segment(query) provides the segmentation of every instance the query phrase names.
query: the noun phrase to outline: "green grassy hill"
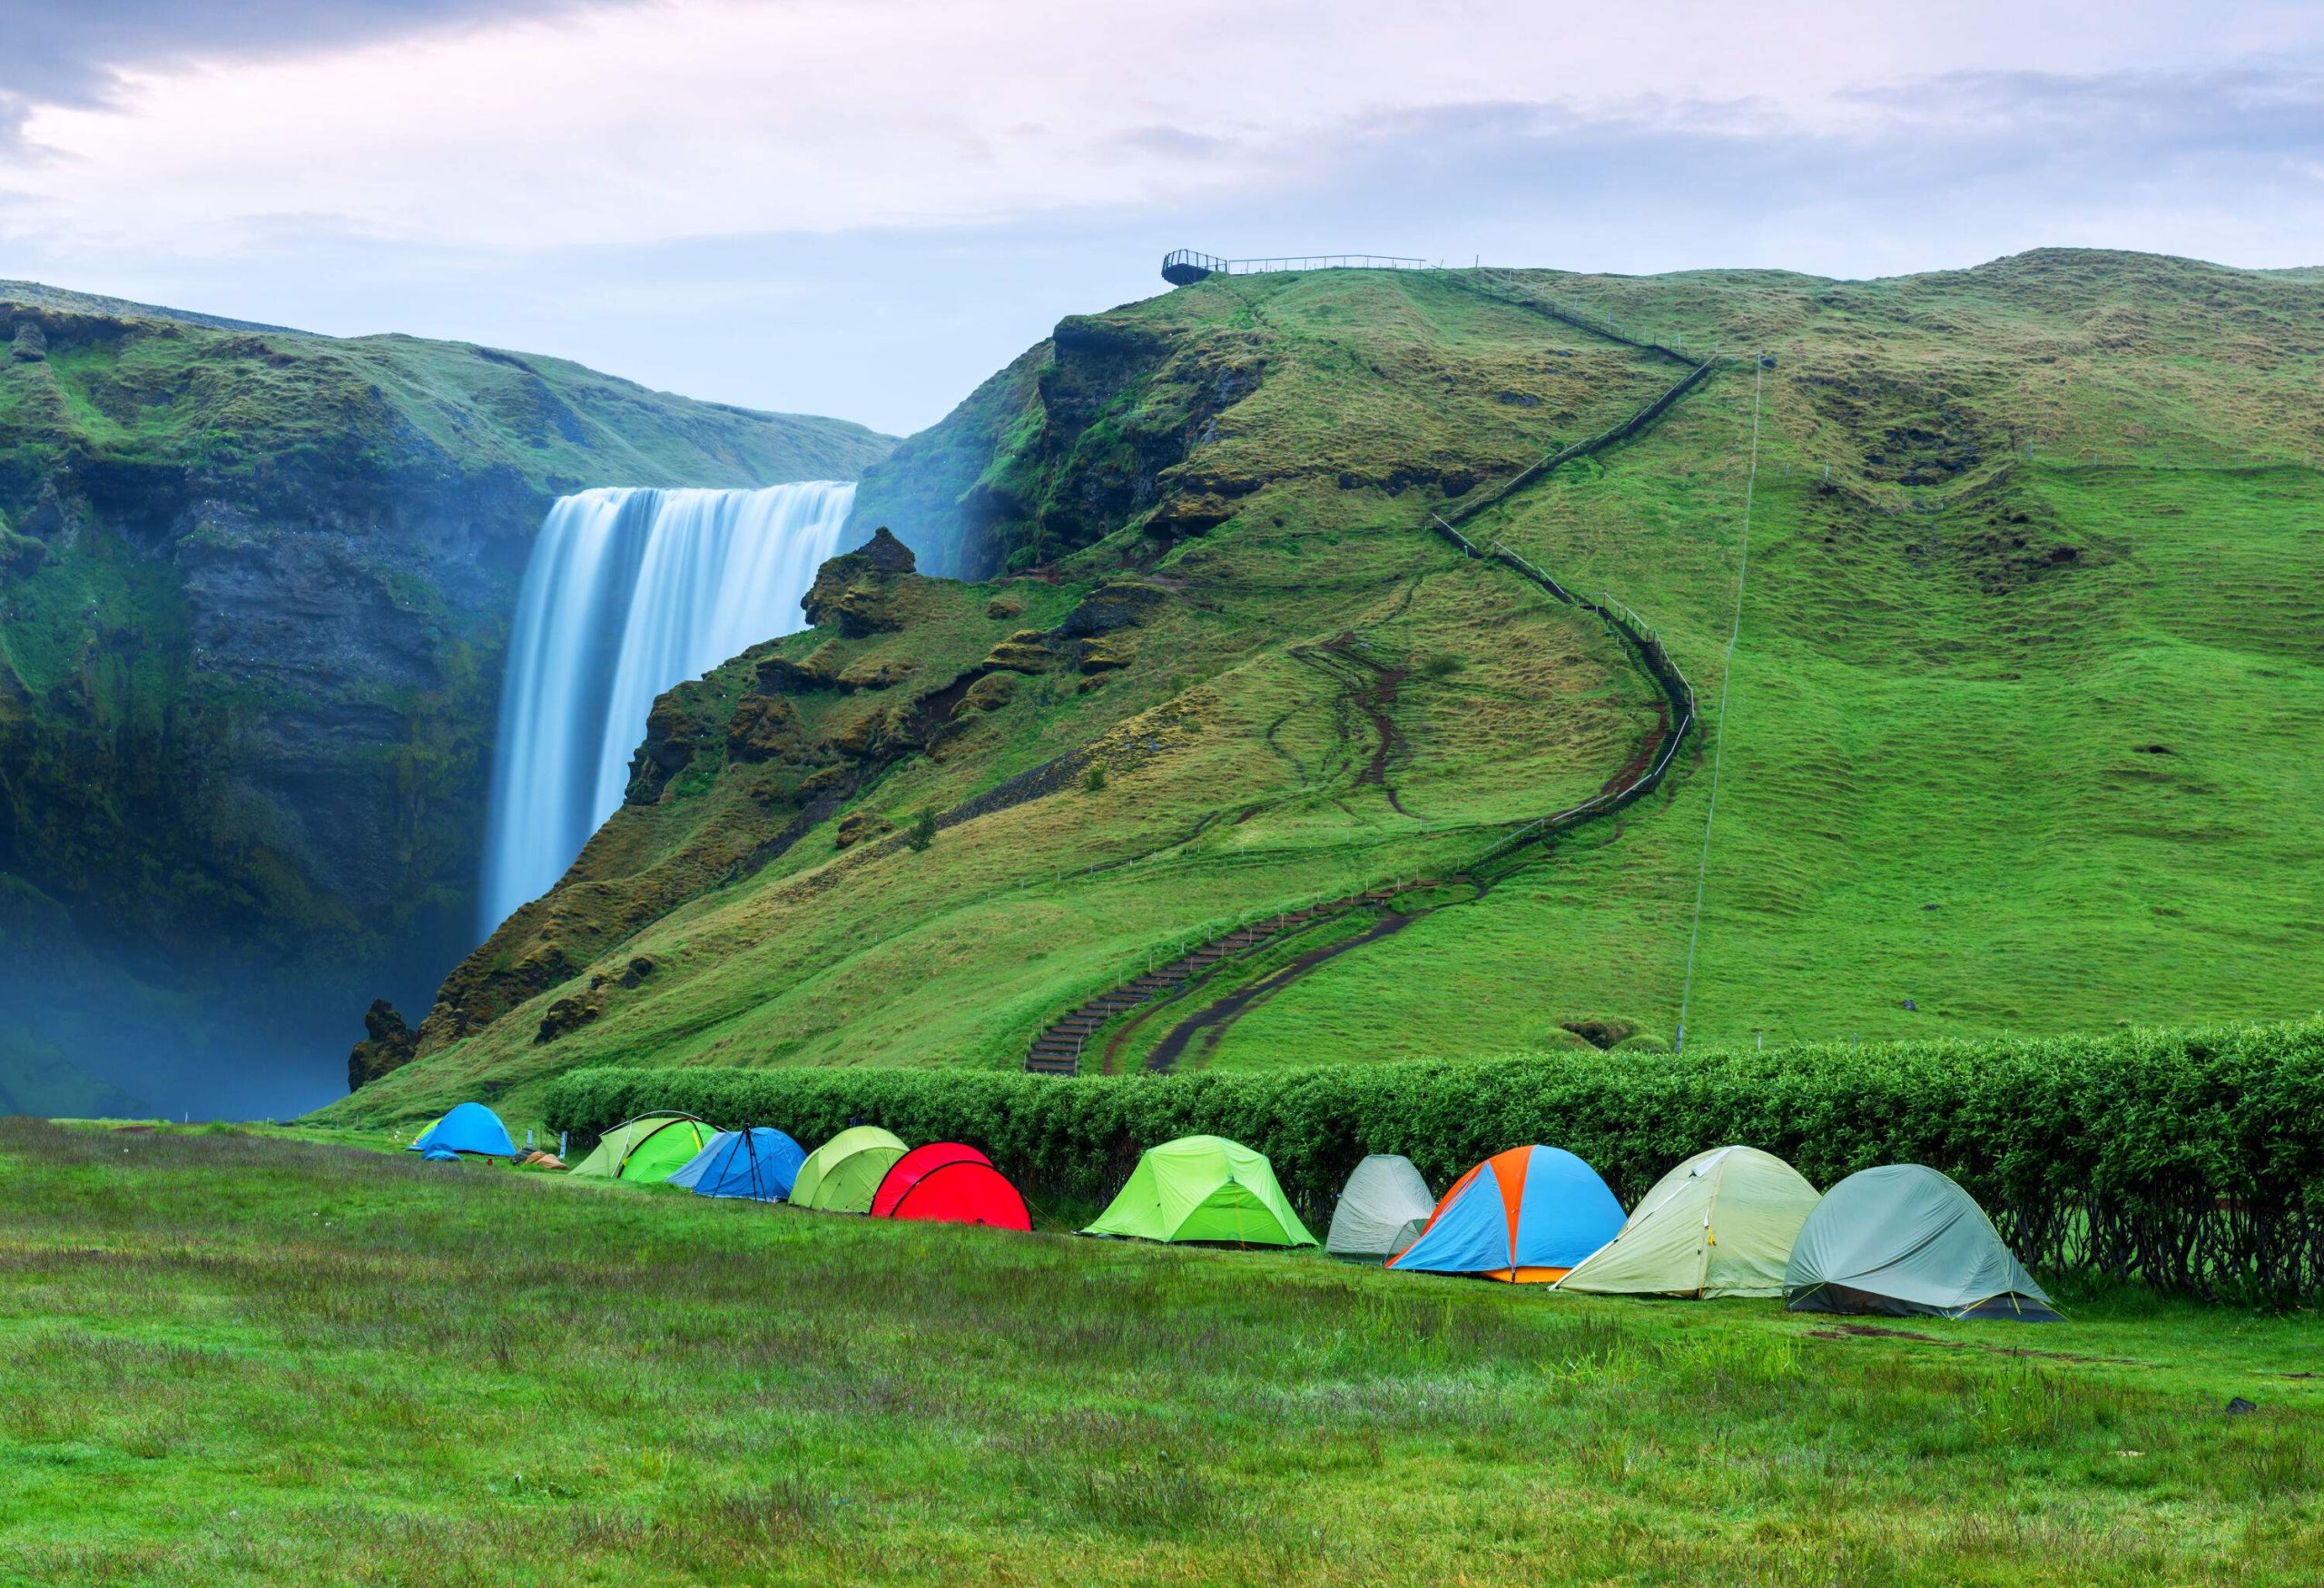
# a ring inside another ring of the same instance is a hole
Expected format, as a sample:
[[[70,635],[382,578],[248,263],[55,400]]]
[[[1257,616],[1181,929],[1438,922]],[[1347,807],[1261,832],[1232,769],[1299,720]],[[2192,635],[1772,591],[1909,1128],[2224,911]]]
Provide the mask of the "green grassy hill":
[[[231,1089],[285,1063],[327,1078],[369,991],[421,992],[468,944],[501,645],[532,534],[556,495],[596,484],[751,484],[856,474],[887,450],[888,439],[842,421],[693,403],[555,360],[397,336],[332,339],[0,281],[0,1108],[89,1109],[130,1094],[171,1110],[279,1107],[281,1090]],[[76,1067],[103,1078],[59,1084]]]
[[[1034,1035],[1080,1001],[1234,924],[1386,884],[1401,892],[1332,913],[1092,1039],[1085,1063],[1239,1066],[1469,1052],[1674,1035],[1684,1000],[1689,1043],[1985,1032],[2310,1014],[2324,1003],[2318,922],[2324,685],[2324,425],[2317,279],[2128,255],[2048,251],[1969,271],[1857,284],[1757,271],[1618,280],[1544,272],[1327,272],[1214,281],[1065,326],[865,482],[866,517],[987,582],[965,586],[862,567],[835,580],[824,623],[665,699],[626,806],[556,893],[513,920],[446,984],[417,1063],[341,1105],[350,1115],[419,1112],[477,1090],[517,1091],[584,1061],[1017,1066]],[[1480,857],[1526,824],[1636,776],[1666,732],[1664,699],[1606,626],[1423,528],[1433,510],[1652,625],[1699,695],[1704,723],[1651,799],[1485,865]],[[1640,411],[1714,347],[1730,355],[1649,429],[1491,501],[1526,464]],[[923,850],[898,833],[925,810],[937,829]]]

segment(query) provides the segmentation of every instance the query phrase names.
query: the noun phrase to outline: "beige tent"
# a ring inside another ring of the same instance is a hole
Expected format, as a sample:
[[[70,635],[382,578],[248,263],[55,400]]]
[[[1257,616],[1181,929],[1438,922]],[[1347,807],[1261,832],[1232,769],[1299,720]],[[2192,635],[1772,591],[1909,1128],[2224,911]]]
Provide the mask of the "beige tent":
[[[1645,1196],[1615,1238],[1578,1265],[1558,1283],[1561,1288],[1597,1293],[1674,1295],[1698,1297],[1781,1296],[1793,1244],[1819,1196],[1809,1183],[1781,1159],[1748,1147],[1729,1146],[1698,1154],[1669,1172]]]

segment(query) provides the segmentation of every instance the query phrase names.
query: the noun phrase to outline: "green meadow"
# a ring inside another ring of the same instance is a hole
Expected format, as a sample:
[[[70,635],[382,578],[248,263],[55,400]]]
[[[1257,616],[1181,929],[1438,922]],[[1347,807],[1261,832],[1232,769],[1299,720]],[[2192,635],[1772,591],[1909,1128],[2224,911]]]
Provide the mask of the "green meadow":
[[[2312,1314],[2267,1315],[2062,1289],[2065,1324],[1856,1324],[1754,1303],[1620,1302],[1343,1267],[1323,1258],[1104,1244],[1061,1232],[1078,1209],[1046,1208],[1035,1236],[891,1224],[389,1155],[381,1131],[113,1130],[13,1119],[0,1136],[0,1582],[140,1584],[280,1583],[2221,1583],[2314,1582],[2324,1543],[2324,1331]]]

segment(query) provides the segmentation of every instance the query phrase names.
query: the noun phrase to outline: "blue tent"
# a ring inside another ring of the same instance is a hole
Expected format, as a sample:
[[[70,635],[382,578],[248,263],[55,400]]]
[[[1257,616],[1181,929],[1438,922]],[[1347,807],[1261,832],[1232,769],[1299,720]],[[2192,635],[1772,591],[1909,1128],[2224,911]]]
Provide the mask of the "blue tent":
[[[457,1152],[514,1159],[515,1149],[509,1135],[499,1118],[485,1105],[472,1101],[460,1103],[428,1128],[408,1149],[426,1153],[436,1147]]]
[[[427,1148],[423,1152],[424,1161],[458,1163],[461,1161],[459,1153],[451,1148],[438,1145]]]
[[[753,1128],[745,1131],[720,1132],[695,1156],[669,1178],[669,1184],[692,1190],[696,1195],[779,1201],[788,1197],[806,1154],[798,1143],[784,1132],[770,1128]]]

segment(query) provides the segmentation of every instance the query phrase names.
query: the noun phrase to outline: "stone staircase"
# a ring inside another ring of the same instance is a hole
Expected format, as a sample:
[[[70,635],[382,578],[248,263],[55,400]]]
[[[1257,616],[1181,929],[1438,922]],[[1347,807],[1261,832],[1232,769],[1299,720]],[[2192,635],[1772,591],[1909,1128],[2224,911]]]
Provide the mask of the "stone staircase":
[[[1334,900],[1321,902],[1246,924],[1208,941],[1176,959],[1106,991],[1054,1021],[1033,1039],[1024,1066],[1029,1072],[1070,1076],[1078,1074],[1088,1039],[1118,1015],[1170,993],[1224,963],[1297,932],[1322,918],[1394,898],[1403,888],[1384,886]],[[1433,883],[1415,881],[1404,887],[1428,887]]]

